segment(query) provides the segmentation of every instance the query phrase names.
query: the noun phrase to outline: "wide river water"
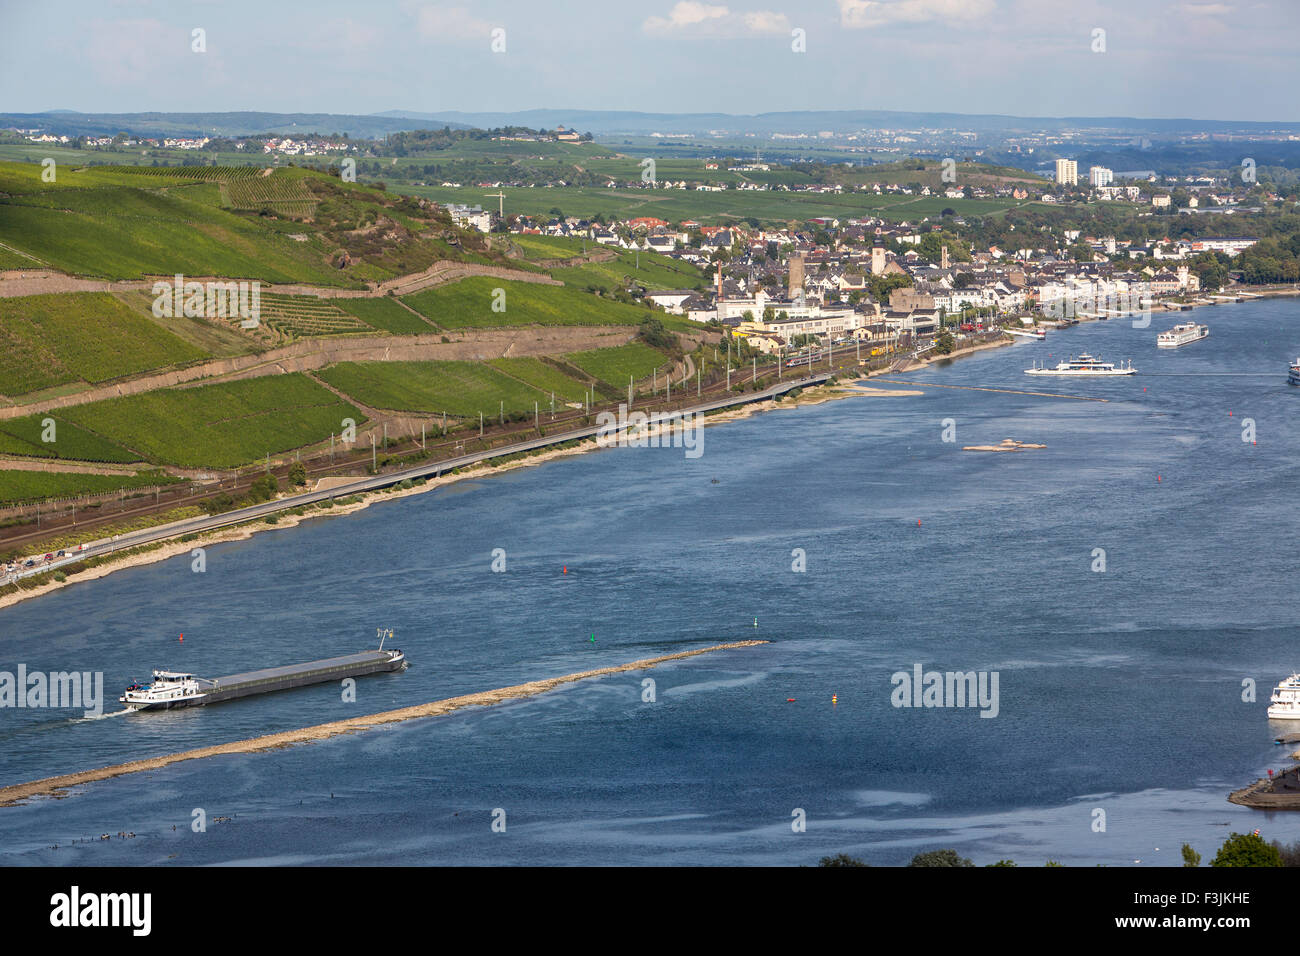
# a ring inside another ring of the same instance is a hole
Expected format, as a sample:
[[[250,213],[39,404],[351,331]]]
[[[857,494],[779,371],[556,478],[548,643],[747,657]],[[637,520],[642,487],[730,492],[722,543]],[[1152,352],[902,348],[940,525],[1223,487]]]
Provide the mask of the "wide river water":
[[[264,753],[212,758],[100,782],[0,811],[0,864],[308,863],[555,864],[804,864],[843,851],[877,864],[905,864],[918,851],[952,846],[981,864],[1009,857],[1024,865],[1177,865],[1184,841],[1210,859],[1228,832],[1260,828],[1266,839],[1300,840],[1300,814],[1263,814],[1226,803],[1227,793],[1288,762],[1265,711],[1273,684],[1300,666],[1295,603],[1300,391],[1285,385],[1287,363],[1300,353],[1300,302],[1271,300],[1157,315],[1146,330],[1122,321],[1088,324],[913,372],[909,381],[1092,395],[1108,402],[936,388],[914,397],[854,397],[707,428],[699,459],[675,449],[610,449],[456,485],[207,549],[207,571],[195,574],[188,556],[109,575],[0,611],[0,671],[103,671],[110,712],[123,686],[161,666],[213,676],[373,648],[378,628],[391,629],[413,664],[407,672],[359,679],[353,704],[332,684],[190,710],[81,719],[67,711],[0,709],[0,784],[8,784],[741,639],[772,642],[575,684],[535,697]],[[997,672],[997,717],[983,718],[979,707],[893,707],[891,674],[923,670]],[[1023,368],[1084,351],[1134,363],[1140,375],[1096,382],[1024,376]],[[1211,338],[1170,352],[1155,349],[1155,333],[1190,318],[1211,325]],[[961,451],[1008,437],[1049,446],[1011,455]],[[492,571],[494,549],[505,549],[506,572]],[[197,808],[208,817],[206,833],[190,828]]]

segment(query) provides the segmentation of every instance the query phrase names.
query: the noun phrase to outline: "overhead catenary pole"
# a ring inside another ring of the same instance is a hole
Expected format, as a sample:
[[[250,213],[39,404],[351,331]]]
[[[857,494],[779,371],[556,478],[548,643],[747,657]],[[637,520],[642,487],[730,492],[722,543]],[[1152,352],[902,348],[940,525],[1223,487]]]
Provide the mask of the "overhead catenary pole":
[[[483,414],[480,410],[480,429],[479,438],[482,439],[483,435]]]
[[[377,461],[375,439],[375,434],[373,429],[371,433],[372,445],[372,470],[377,470]]]

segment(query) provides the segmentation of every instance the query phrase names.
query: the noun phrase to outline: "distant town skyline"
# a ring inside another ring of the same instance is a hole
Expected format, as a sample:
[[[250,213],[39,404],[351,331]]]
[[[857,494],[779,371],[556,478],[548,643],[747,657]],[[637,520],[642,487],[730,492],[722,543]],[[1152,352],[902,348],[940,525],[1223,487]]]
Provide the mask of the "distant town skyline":
[[[367,8],[335,0],[303,5],[122,0],[109,4],[73,0],[54,6],[6,2],[0,8],[6,27],[0,60],[1,111],[176,112],[505,112],[549,108],[679,113],[865,109],[1026,116],[1173,118],[1288,122],[1300,120],[1293,91],[1297,75],[1290,24],[1296,10],[1285,0],[1180,3],[1175,0],[1081,0],[1067,4],[1012,0],[822,0],[785,7],[771,0],[740,3],[694,0],[614,5],[592,0],[553,5],[511,0],[472,4],[402,1]]]

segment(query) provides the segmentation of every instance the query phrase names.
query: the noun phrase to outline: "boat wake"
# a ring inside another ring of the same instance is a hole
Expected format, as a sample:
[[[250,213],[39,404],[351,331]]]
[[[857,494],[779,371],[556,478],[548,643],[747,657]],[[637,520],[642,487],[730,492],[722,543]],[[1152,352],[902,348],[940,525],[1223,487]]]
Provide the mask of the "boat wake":
[[[113,717],[118,717],[126,715],[133,712],[130,708],[124,708],[120,710],[108,712],[95,715],[90,715],[79,718],[75,718],[70,722],[75,723],[96,721]]]

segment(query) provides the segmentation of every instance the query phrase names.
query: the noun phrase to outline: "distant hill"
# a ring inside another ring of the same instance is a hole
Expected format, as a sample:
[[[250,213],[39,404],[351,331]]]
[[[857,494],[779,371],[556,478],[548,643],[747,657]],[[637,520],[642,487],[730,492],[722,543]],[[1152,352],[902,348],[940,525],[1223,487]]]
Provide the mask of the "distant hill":
[[[1083,128],[1108,128],[1137,134],[1289,131],[1300,133],[1300,123],[1267,123],[1232,120],[1152,119],[1125,117],[1018,117],[1010,115],[909,112],[878,110],[832,111],[788,111],[744,115],[720,113],[673,113],[572,109],[537,109],[511,112],[430,112],[392,110],[366,115],[315,113],[272,113],[268,112],[91,114],[61,110],[32,113],[0,113],[0,127],[39,128],[62,135],[109,135],[123,131],[143,136],[174,135],[235,136],[274,133],[344,133],[355,138],[379,138],[395,132],[424,128],[485,129],[516,125],[548,130],[563,126],[603,136],[666,133],[746,132],[759,134],[831,131],[844,133],[866,128],[919,128],[985,131],[1046,131]]]
[[[53,110],[40,113],[0,113],[0,127],[40,128],[59,135],[112,135],[124,131],[139,136],[212,136],[230,137],[274,133],[297,133],[344,134],[356,138],[379,138],[394,132],[410,130],[419,126],[406,119],[381,115],[245,112],[207,113],[147,113],[91,114],[61,110]],[[471,128],[462,123],[450,121],[438,124],[460,129]]]
[[[1300,123],[1256,123],[1234,120],[1150,119],[1127,117],[1020,117],[997,114],[975,114],[911,112],[876,110],[840,111],[789,111],[743,115],[720,113],[658,113],[628,111],[541,109],[511,112],[461,112],[421,113],[391,110],[377,116],[455,126],[461,124],[482,128],[518,125],[551,129],[560,124],[596,134],[701,133],[717,130],[763,133],[780,132],[848,132],[867,127],[958,128],[968,130],[1049,130],[1084,127],[1102,127],[1139,132],[1213,132],[1227,130],[1288,130],[1300,132]]]

